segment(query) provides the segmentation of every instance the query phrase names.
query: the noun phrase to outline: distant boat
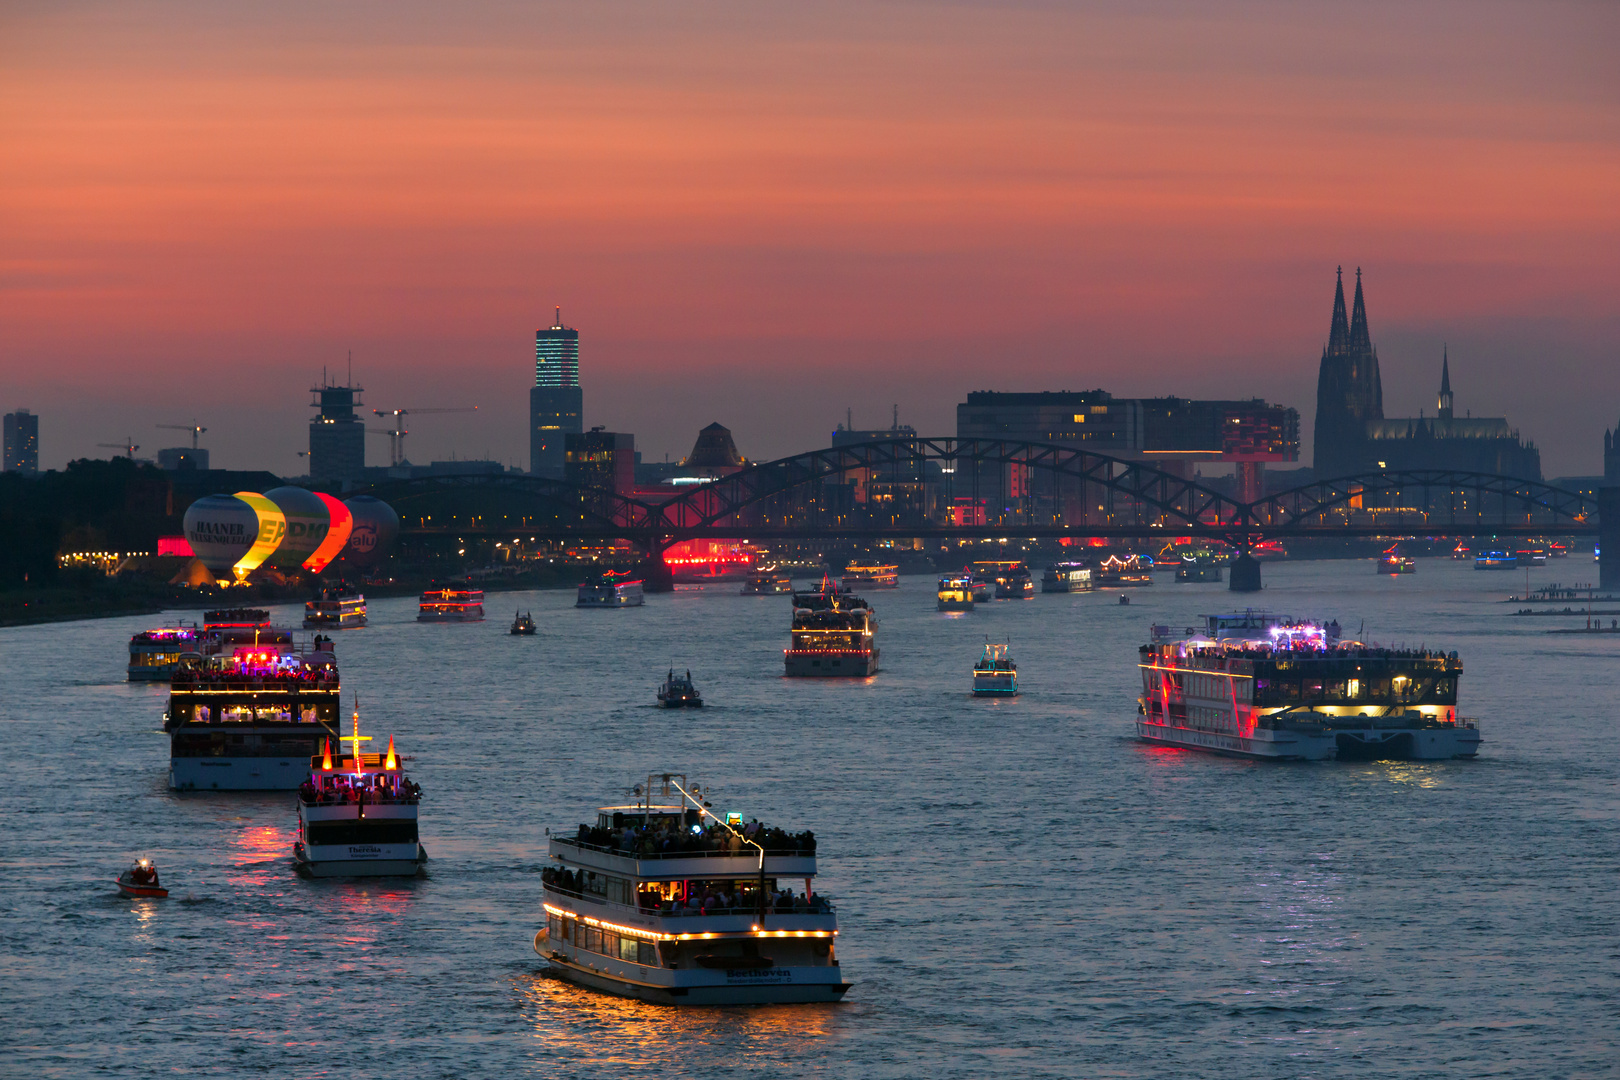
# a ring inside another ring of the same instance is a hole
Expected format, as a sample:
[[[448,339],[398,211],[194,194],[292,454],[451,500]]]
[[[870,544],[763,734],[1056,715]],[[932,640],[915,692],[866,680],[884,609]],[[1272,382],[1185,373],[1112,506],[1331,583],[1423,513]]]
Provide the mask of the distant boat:
[[[973,696],[1014,696],[1018,694],[1016,663],[1010,655],[1010,645],[1005,643],[990,643],[986,641],[980,660],[974,666]]]
[[[118,889],[123,896],[134,898],[166,898],[169,894],[167,889],[161,886],[158,873],[151,860],[142,858],[117,878]]]
[[[691,707],[703,707],[703,701],[692,680],[690,670],[683,676],[677,675],[672,668],[657,694],[657,699],[662,707],[668,708]]]
[[[536,632],[536,626],[529,612],[525,612],[516,615],[509,632],[513,636],[533,636]]]

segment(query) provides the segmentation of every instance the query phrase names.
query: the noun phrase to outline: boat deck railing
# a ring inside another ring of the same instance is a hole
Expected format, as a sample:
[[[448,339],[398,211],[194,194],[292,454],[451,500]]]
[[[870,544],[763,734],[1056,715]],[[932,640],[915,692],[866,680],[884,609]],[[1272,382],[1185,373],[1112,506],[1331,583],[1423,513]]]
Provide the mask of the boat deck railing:
[[[644,902],[633,906],[608,900],[594,893],[588,895],[582,890],[567,887],[555,882],[544,882],[545,889],[560,896],[600,903],[605,906],[637,911],[642,914],[664,918],[749,916],[760,914],[759,904],[725,906],[715,903],[696,908],[681,904],[677,901],[662,901],[656,904]],[[766,905],[765,914],[831,915],[836,913],[836,906],[829,900],[816,893],[807,903],[802,897]]]
[[[740,851],[733,851],[723,847],[719,849],[699,848],[684,850],[649,851],[629,850],[609,844],[596,844],[570,837],[553,835],[551,839],[556,843],[624,858],[644,860],[667,859],[733,858],[741,856],[752,856],[756,849],[750,847]],[[808,846],[786,847],[764,846],[765,857],[815,857],[815,843],[811,841]]]

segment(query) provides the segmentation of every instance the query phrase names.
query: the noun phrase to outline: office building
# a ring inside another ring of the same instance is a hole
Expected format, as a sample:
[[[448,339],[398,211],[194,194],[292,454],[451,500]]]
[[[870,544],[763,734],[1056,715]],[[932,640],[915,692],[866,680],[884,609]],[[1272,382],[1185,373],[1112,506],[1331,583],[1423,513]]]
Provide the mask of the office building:
[[[596,427],[587,432],[565,434],[565,479],[570,483],[584,487],[601,488],[628,495],[635,486],[635,459],[634,438],[633,434],[608,432],[601,427]]]
[[[28,476],[36,476],[38,472],[38,417],[25,408],[4,415],[3,471],[19,473]]]
[[[530,392],[531,474],[561,480],[566,473],[567,435],[582,433],[582,392],[579,381],[579,332],[562,324],[558,308],[553,326],[536,331],[536,353],[535,382]]]
[[[310,479],[315,482],[359,482],[364,478],[366,430],[363,417],[356,412],[363,388],[348,385],[334,386],[323,382],[322,386],[312,388],[313,403],[320,411],[310,424],[309,435]]]

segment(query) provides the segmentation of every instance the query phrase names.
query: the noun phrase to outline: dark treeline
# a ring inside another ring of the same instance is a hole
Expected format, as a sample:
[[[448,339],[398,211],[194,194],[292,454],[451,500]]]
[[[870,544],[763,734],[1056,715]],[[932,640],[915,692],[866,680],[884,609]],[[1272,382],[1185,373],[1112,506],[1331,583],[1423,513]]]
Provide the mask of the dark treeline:
[[[58,577],[57,553],[64,550],[153,551],[160,535],[180,532],[181,521],[167,474],[149,464],[118,458],[111,460],[82,459],[71,462],[64,471],[50,471],[29,479],[14,473],[0,474],[0,583],[0,587],[52,584]]]

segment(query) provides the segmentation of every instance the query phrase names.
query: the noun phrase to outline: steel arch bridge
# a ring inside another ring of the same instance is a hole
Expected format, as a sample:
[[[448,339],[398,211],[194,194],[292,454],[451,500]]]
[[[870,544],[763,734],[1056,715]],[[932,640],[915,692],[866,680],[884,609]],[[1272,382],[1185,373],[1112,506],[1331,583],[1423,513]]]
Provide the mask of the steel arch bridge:
[[[511,475],[428,478],[382,484],[369,492],[396,507],[407,533],[493,537],[520,532],[548,540],[626,538],[651,552],[683,539],[706,538],[810,539],[905,537],[1155,537],[1183,535],[1222,539],[1244,547],[1263,539],[1308,536],[1597,534],[1596,501],[1543,483],[1498,475],[1442,470],[1375,471],[1322,480],[1246,502],[1151,463],[1040,442],[917,437],[882,440],[818,450],[755,465],[657,502],[551,480]]]

